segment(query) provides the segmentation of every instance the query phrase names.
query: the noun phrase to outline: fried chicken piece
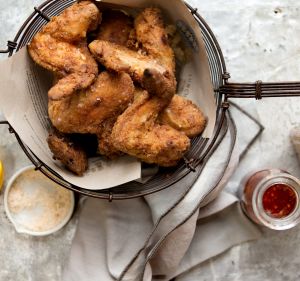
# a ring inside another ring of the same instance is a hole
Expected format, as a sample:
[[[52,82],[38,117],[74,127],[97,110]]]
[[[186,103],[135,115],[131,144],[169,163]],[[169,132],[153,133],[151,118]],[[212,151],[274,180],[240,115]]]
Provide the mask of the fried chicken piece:
[[[59,77],[62,77],[55,86],[50,89],[48,93],[49,99],[58,100],[72,94],[77,90],[87,88],[96,79],[98,72],[98,68],[97,64],[87,49],[86,36],[87,32],[96,29],[100,20],[100,12],[94,4],[88,1],[84,1],[75,4],[63,11],[59,16],[55,17],[36,34],[28,47],[29,54],[35,62],[45,68],[58,74]]]
[[[126,46],[129,39],[130,35],[134,29],[133,26],[133,20],[131,17],[120,11],[114,10],[108,10],[103,13],[102,20],[99,31],[95,39],[107,41],[120,45]],[[101,124],[101,133],[97,133],[98,141],[98,151],[100,154],[112,159],[119,157],[122,153],[121,151],[117,150],[114,146],[112,142],[111,134],[115,121],[116,123],[117,116],[107,120]]]
[[[158,8],[146,8],[143,12],[139,14],[135,20],[136,37],[139,42],[148,55],[158,61],[171,73],[175,74],[175,58],[174,53],[168,42],[168,37],[164,25],[161,12]],[[165,124],[185,133],[189,137],[195,137],[203,131],[206,122],[202,112],[201,112],[197,106],[190,101],[179,96],[175,95],[172,100],[169,106],[160,114],[159,119],[161,124]]]
[[[197,105],[196,105],[191,101],[183,97],[178,95],[174,95],[169,105],[165,108],[161,112],[158,117],[157,122],[162,125],[168,125],[173,128],[184,133],[190,138],[192,138],[198,135],[205,129],[206,123],[206,119],[204,115]],[[137,100],[144,93],[143,89],[136,87],[134,94],[134,100]]]
[[[99,31],[95,39],[107,41],[120,45],[126,46],[130,34],[133,29],[133,20],[131,17],[120,11],[114,10],[108,10],[103,13],[102,20]]]
[[[48,145],[54,156],[54,159],[60,160],[66,167],[68,169],[72,172],[76,174],[81,176],[87,170],[88,166],[87,156],[85,151],[78,145],[67,136],[56,131],[50,133],[48,139],[47,138]]]
[[[167,125],[160,125],[156,123],[157,118],[162,109],[167,106],[174,95],[174,86],[171,81],[167,79],[160,73],[154,70],[146,70],[143,79],[142,83],[149,93],[145,91],[138,94],[135,100],[117,120],[113,128],[112,135],[113,143],[115,147],[123,152],[136,157],[147,163],[155,163],[166,167],[176,165],[190,146],[190,139],[183,133],[178,131]]]
[[[155,59],[171,73],[175,74],[175,58],[174,53],[168,42],[168,36],[165,29],[163,20],[161,10],[157,8],[147,8],[137,16],[135,20],[135,26],[136,36],[138,41],[142,46],[143,50],[145,50],[148,55]]]
[[[97,134],[98,142],[98,151],[100,154],[105,156],[110,159],[114,159],[122,155],[123,153],[116,148],[113,143],[112,135],[112,131],[115,123],[117,119],[117,116],[116,118],[112,118],[105,121],[101,126],[102,128],[101,133]]]
[[[137,18],[135,21],[136,36],[139,43],[143,44],[143,49],[147,51],[148,56],[141,53],[113,43],[108,41],[98,40],[93,41],[88,47],[96,59],[107,68],[119,72],[128,72],[135,81],[141,83],[145,69],[152,69],[164,75],[174,86],[176,89],[175,68],[175,60],[173,50],[169,45],[160,10],[150,8],[144,10]]]
[[[60,131],[66,133],[86,133],[97,134],[101,132],[101,124],[106,120],[118,116],[126,109],[133,99],[134,85],[129,75],[125,73],[116,74],[107,72],[105,71],[100,74],[94,84],[87,89],[79,92],[73,95],[57,101],[49,100],[48,111],[50,119],[54,127]]]
[[[125,72],[129,74],[136,81],[140,83],[142,82],[143,74],[146,69],[154,69],[167,77],[169,74],[167,70],[150,57],[146,56],[122,46],[106,41],[100,40],[96,40],[89,44],[89,48],[91,52],[99,62],[109,69],[118,72]]]
[[[198,135],[204,130],[206,123],[206,119],[204,115],[200,109],[191,101],[181,96],[175,95],[172,99],[170,103],[159,116],[158,121],[162,124],[168,125],[175,129],[184,133],[190,138],[196,137]]]

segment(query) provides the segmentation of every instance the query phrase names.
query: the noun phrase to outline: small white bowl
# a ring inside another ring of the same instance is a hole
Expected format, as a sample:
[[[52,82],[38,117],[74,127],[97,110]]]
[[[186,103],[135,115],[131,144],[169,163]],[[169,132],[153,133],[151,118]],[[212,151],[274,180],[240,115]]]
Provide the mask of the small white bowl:
[[[12,187],[15,182],[21,175],[26,174],[27,171],[33,170],[36,174],[36,179],[33,185],[37,185],[38,182],[40,182],[40,188],[44,188],[44,190],[50,194],[46,187],[50,185],[50,184],[57,187],[63,188],[49,179],[40,172],[38,171],[34,171],[35,167],[32,165],[21,169],[12,176],[7,185],[4,194],[4,206],[7,216],[15,228],[18,233],[24,233],[29,234],[35,236],[45,236],[53,233],[63,228],[70,219],[73,213],[74,208],[75,204],[74,194],[72,191],[68,190],[70,193],[70,208],[67,212],[65,216],[60,222],[50,229],[43,231],[35,231],[28,229],[16,221],[15,215],[11,211],[9,207],[8,198],[9,193]],[[17,187],[23,189],[25,193],[25,188],[21,184]],[[28,212],[27,215],[24,215],[23,218],[28,219]],[[34,204],[34,202],[31,203]]]

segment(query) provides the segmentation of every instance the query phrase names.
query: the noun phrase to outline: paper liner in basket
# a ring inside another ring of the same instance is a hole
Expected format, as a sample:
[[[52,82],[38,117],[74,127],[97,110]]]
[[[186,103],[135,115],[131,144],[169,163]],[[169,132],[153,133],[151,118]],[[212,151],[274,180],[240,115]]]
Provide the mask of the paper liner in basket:
[[[48,72],[37,66],[28,55],[26,48],[22,48],[17,54],[0,63],[1,77],[0,106],[6,118],[22,140],[40,160],[56,172],[69,183],[88,189],[98,190],[112,187],[141,178],[141,163],[137,160],[128,156],[115,160],[106,160],[101,157],[89,159],[89,168],[83,177],[73,175],[53,159],[46,140],[48,135],[50,124],[47,113],[47,93],[53,81]],[[135,10],[141,8],[152,6],[160,7],[169,20],[175,24],[185,38],[186,44],[191,50],[192,58],[182,68],[179,81],[178,94],[189,98],[199,105],[208,119],[208,123],[202,137],[211,137],[214,128],[216,116],[216,109],[213,88],[211,82],[208,61],[200,29],[197,23],[182,1],[178,0],[169,1],[123,0],[110,0],[98,2],[110,4],[126,6]]]

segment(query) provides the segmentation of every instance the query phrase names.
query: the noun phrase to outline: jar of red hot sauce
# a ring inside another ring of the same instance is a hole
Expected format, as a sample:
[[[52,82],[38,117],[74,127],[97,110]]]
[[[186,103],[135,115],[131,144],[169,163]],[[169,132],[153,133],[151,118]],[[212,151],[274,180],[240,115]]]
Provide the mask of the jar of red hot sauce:
[[[300,182],[297,178],[282,170],[276,169],[261,170],[255,173],[245,179],[241,188],[241,203],[244,211],[250,219],[259,224],[275,230],[282,230],[292,228],[300,222],[300,206],[299,202],[300,194]]]

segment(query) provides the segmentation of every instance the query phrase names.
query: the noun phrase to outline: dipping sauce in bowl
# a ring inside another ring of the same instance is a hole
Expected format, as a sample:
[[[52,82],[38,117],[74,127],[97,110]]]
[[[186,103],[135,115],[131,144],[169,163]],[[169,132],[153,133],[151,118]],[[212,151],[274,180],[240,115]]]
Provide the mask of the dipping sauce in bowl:
[[[35,171],[32,165],[21,170],[13,176],[9,182],[5,191],[4,198],[5,210],[9,219],[14,225],[17,231],[23,233],[27,233],[33,235],[41,236],[50,234],[62,228],[69,220],[72,215],[74,208],[74,193],[62,187],[50,180],[39,171]]]
[[[271,229],[282,230],[291,228],[297,225],[300,221],[300,206],[299,202],[300,194],[300,180],[286,172],[278,169],[267,169],[256,172],[251,175],[246,177],[241,186],[240,193],[242,207],[247,216],[255,222]]]

